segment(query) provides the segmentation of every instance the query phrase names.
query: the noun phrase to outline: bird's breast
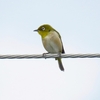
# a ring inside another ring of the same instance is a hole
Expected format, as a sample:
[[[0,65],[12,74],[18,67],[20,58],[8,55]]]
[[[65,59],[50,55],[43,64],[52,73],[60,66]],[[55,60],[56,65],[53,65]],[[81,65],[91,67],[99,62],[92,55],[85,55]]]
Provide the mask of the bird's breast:
[[[44,38],[42,40],[44,48],[50,53],[58,53],[62,51],[62,44],[58,34],[56,32],[52,32],[49,34]]]

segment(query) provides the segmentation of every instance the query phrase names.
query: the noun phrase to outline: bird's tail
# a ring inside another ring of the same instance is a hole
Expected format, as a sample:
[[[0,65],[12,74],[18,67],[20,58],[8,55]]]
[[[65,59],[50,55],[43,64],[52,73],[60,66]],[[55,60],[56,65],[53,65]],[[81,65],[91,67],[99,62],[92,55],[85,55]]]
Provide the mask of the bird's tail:
[[[57,61],[58,59],[58,64],[61,71],[64,71],[64,68],[62,63],[61,58],[56,58]]]

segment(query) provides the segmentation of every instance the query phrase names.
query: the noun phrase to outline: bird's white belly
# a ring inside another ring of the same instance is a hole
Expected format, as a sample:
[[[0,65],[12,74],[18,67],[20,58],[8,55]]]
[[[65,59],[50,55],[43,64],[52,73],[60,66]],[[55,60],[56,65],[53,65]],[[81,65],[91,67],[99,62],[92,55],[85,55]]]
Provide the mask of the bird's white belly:
[[[49,53],[59,53],[61,51],[62,47],[61,42],[59,38],[59,37],[54,38],[56,37],[52,35],[50,36],[51,35],[47,36],[43,39],[42,40],[44,47]],[[60,43],[57,43],[56,44],[55,39],[58,39],[58,41],[56,41]],[[58,35],[57,34],[57,36],[58,36]],[[59,46],[59,44],[60,44],[60,45]]]
[[[48,52],[52,53],[56,53],[59,52],[59,48],[58,47],[53,41],[48,40],[47,39],[45,48]]]

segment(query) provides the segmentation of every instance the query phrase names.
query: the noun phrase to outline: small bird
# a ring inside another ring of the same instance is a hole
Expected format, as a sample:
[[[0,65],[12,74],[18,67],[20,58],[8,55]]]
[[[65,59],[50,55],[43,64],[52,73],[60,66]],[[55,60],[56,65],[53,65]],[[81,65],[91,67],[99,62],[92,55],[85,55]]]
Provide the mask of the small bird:
[[[37,29],[33,31],[37,31],[41,36],[42,42],[44,47],[47,51],[49,53],[59,53],[57,54],[65,53],[63,45],[60,34],[51,26],[47,24],[43,24],[45,25],[42,25]],[[62,63],[61,58],[58,57],[54,59],[58,60],[59,67],[61,71],[64,71],[64,68]]]

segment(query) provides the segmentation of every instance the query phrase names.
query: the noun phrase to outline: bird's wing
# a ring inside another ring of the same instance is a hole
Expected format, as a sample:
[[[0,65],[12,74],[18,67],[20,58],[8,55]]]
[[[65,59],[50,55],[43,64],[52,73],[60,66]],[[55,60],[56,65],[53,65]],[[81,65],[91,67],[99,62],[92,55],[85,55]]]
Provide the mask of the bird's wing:
[[[61,41],[62,45],[62,53],[66,53],[65,52],[62,40],[60,35],[59,32],[57,32],[54,28],[54,31],[56,31]]]

